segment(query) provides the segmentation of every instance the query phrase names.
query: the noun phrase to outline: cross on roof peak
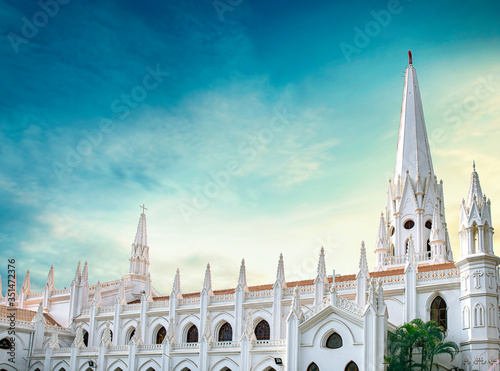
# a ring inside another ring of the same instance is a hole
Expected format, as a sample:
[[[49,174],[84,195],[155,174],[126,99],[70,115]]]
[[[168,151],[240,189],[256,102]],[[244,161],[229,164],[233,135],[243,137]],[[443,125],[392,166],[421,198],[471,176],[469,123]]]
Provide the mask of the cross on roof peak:
[[[147,210],[149,210],[145,207],[144,203],[143,205],[139,205],[141,206],[139,207],[143,209],[142,213],[144,214],[144,211]]]

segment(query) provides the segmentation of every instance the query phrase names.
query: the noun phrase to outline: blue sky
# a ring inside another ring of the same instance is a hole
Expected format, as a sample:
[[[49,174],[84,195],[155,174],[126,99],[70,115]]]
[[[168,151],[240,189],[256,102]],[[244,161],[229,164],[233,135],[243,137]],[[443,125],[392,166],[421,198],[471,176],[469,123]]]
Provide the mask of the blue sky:
[[[456,257],[459,250],[457,237],[458,204],[467,191],[472,159],[476,161],[484,191],[492,199],[494,224],[500,221],[500,34],[498,1],[458,2],[391,1],[338,3],[329,1],[196,1],[110,1],[106,2],[67,0],[56,7],[48,0],[45,11],[36,1],[0,1],[0,76],[2,83],[0,106],[0,245],[2,261],[15,256],[20,282],[29,268],[34,290],[42,289],[51,263],[55,266],[56,288],[69,286],[79,259],[89,261],[91,282],[117,279],[128,270],[128,256],[140,213],[139,204],[146,203],[154,285],[162,292],[169,293],[176,267],[180,267],[184,291],[199,291],[207,262],[211,263],[215,288],[234,287],[241,259],[246,258],[249,284],[273,282],[279,253],[283,251],[288,280],[314,277],[319,246],[326,245],[328,269],[343,273],[356,272],[361,240],[366,240],[368,251],[373,251],[380,213],[385,207],[387,181],[394,168],[404,70],[407,64],[407,49],[412,49],[419,79],[436,174],[444,180],[448,223]],[[487,84],[484,96],[474,101],[476,87]],[[205,203],[193,205],[193,198],[205,193]],[[222,186],[209,188],[217,173]]]

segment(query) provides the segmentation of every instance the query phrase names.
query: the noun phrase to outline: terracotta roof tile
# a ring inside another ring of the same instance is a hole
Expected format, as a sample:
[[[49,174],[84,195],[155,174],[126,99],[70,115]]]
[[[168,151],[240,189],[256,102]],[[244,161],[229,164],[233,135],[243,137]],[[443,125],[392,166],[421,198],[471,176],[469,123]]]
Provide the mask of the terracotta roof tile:
[[[14,308],[16,315],[16,320],[31,322],[33,318],[37,312],[31,310],[16,308]],[[0,305],[0,318],[9,318],[8,315],[13,313],[13,310],[7,306],[3,305]],[[52,326],[56,325],[62,327],[50,314],[44,312],[44,316],[47,324]]]

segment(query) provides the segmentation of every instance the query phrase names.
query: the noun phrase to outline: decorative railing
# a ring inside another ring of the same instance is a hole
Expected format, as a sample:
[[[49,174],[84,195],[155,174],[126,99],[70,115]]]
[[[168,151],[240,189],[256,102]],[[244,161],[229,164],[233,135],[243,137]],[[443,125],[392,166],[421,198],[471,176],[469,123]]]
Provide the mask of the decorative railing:
[[[278,340],[259,340],[255,342],[254,346],[255,348],[272,347],[285,347],[286,345],[286,340],[282,339]]]
[[[71,348],[54,348],[53,350],[52,348],[52,353],[71,353]]]
[[[140,303],[135,303],[133,304],[128,304],[123,306],[124,311],[129,311],[136,310],[140,309],[141,305]]]
[[[82,309],[80,313],[82,316],[86,315],[90,315],[91,309],[92,308],[84,308],[86,309]]]
[[[98,347],[83,347],[82,349],[81,347],[81,352],[84,353],[97,353],[98,351]]]
[[[56,295],[69,294],[71,291],[71,289],[58,289],[60,290],[55,290],[51,291],[51,295],[53,296]]]
[[[352,280],[348,281],[344,281],[336,282],[336,287],[337,291],[351,291],[356,289],[357,285],[357,281],[355,280]],[[330,288],[331,290],[331,286],[330,284]]]
[[[73,334],[73,331],[69,328],[59,327],[61,326],[46,325],[45,329],[53,332],[55,331],[59,333],[64,333]]]
[[[128,352],[129,350],[129,345],[119,345],[115,346],[110,346],[109,349],[111,351],[124,351]]]
[[[234,295],[235,294],[224,294],[220,295],[216,295],[211,298],[211,303],[219,303],[228,302],[232,302],[235,300]]]
[[[42,292],[40,293],[33,293],[28,295],[27,298],[28,300],[33,299],[39,298],[43,298],[44,293]]]
[[[383,286],[400,285],[404,285],[405,283],[405,276],[403,275],[393,275],[389,276],[385,276],[378,278],[382,283]]]
[[[152,351],[161,350],[162,348],[162,344],[147,344],[149,345],[144,345],[140,346],[140,350],[143,351]]]
[[[157,308],[168,307],[169,305],[169,300],[165,300],[161,301],[158,301],[150,303],[149,308]]]
[[[299,292],[301,295],[306,294],[313,294],[314,292],[315,286],[313,285],[309,285],[305,286],[298,286],[299,288]],[[294,292],[296,287],[289,287],[284,289],[284,295],[287,296],[292,296]]]
[[[246,299],[249,300],[263,299],[273,297],[274,292],[272,291],[274,290],[261,290],[259,291],[255,291],[247,292],[246,295]]]
[[[171,345],[171,349],[174,350],[183,350],[198,349],[199,347],[199,343],[195,342],[193,343],[176,343]]]
[[[30,327],[34,326],[34,324],[32,322],[21,320],[16,319],[16,324],[21,325],[29,326]],[[0,322],[6,323],[10,323],[12,321],[8,318],[0,318]]]
[[[109,306],[104,306],[99,309],[99,313],[105,313],[114,312],[115,308],[114,304]]]
[[[363,313],[363,308],[353,302],[342,297],[337,295],[336,298],[336,306],[337,306],[349,312],[361,317]]]
[[[212,348],[216,348],[214,349],[221,348],[237,348],[241,345],[239,341],[224,341],[220,342],[214,342],[210,344]]]
[[[382,265],[403,265],[406,263],[407,259],[407,255],[400,255],[398,256],[392,256],[384,257],[382,260]],[[432,260],[432,253],[430,252],[418,252],[420,253],[415,253],[415,260],[418,262],[422,262]]]
[[[458,268],[451,268],[453,269],[438,270],[434,271],[422,272],[417,274],[417,281],[428,281],[443,280],[453,278],[458,278],[459,276],[459,272]]]
[[[34,349],[33,351],[33,355],[38,355],[45,354],[45,349]]]
[[[198,296],[199,297],[194,297],[184,298],[179,301],[179,305],[195,305],[200,303],[200,297]]]

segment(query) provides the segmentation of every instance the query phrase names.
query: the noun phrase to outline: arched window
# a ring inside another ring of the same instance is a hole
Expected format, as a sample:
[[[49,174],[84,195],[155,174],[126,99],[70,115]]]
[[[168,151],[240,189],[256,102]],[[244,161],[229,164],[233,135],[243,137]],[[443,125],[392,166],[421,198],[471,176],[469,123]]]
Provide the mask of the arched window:
[[[194,325],[192,325],[189,329],[187,333],[187,338],[186,342],[189,343],[194,343],[198,342],[198,330],[196,326]]]
[[[464,329],[468,329],[470,326],[470,312],[468,306],[465,306],[463,310],[463,327]]]
[[[220,370],[223,371],[231,371],[231,369],[227,367],[224,367]]]
[[[442,297],[441,296],[437,296],[433,301],[431,304],[430,313],[431,311],[430,320],[435,322],[445,330],[447,329],[447,308],[446,303]]]
[[[425,227],[430,230],[431,228],[432,230],[432,222],[431,220],[427,220],[425,223]]]
[[[484,310],[481,304],[478,303],[474,308],[474,326],[476,327],[480,327],[484,326]]]
[[[314,362],[312,363],[308,366],[307,371],[319,371],[319,368]]]
[[[2,338],[4,339],[0,340],[0,349],[7,350],[9,350],[11,347],[11,343],[8,338]]]
[[[135,334],[135,330],[136,331],[134,327],[129,333],[127,341],[127,345],[128,343],[129,342],[130,342]]]
[[[166,331],[165,327],[162,326],[158,331],[156,335],[156,344],[162,344],[164,340],[166,335]]]
[[[390,256],[395,256],[394,248],[394,244],[391,243],[390,248]]]
[[[345,368],[345,371],[359,371],[359,369],[355,362],[352,361],[348,363]]]
[[[390,235],[391,236],[393,236],[395,232],[395,230],[394,225],[392,228],[391,226]]]
[[[404,224],[404,228],[408,230],[412,229],[413,228],[415,224],[413,220],[409,219],[411,220],[407,220]]]
[[[85,346],[88,347],[89,335],[89,333],[85,330],[83,330],[83,341]]]
[[[267,321],[263,320],[261,320],[257,325],[255,329],[255,335],[258,341],[259,340],[269,340],[270,338],[270,327]]]
[[[494,305],[491,302],[488,309],[488,326],[492,327],[496,327],[496,313]]]
[[[326,342],[326,348],[333,349],[337,349],[343,346],[343,341],[341,337],[338,333],[332,333],[328,338]]]
[[[428,238],[427,243],[427,258],[431,258],[431,251],[432,249],[430,244],[430,240]]]
[[[232,328],[230,324],[226,322],[226,323],[223,324],[219,331],[218,341],[223,342],[228,341],[232,341]]]

